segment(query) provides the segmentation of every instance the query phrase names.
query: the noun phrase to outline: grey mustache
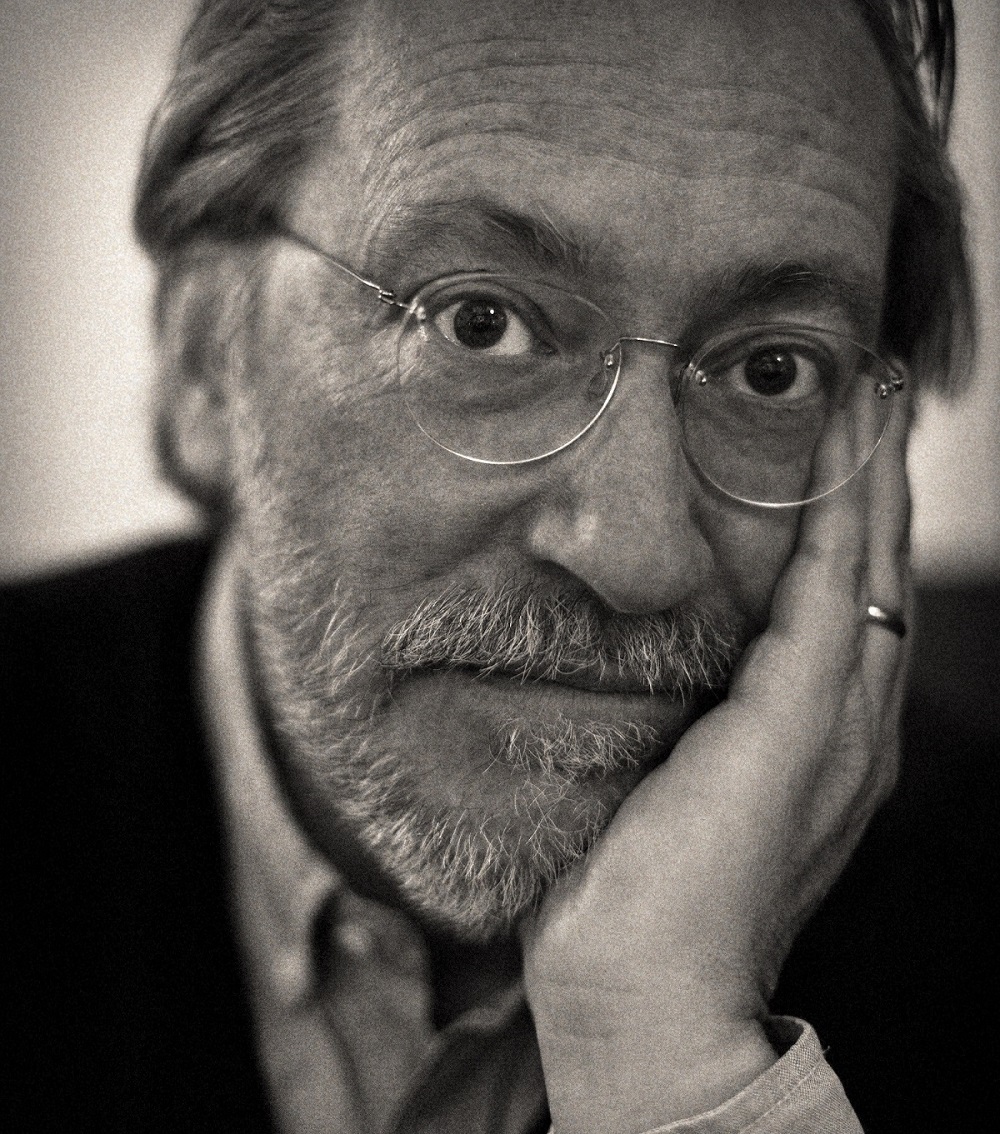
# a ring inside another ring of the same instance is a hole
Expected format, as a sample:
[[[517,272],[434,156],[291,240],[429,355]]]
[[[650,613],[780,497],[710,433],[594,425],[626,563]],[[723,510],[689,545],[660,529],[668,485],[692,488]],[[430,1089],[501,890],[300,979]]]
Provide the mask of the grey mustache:
[[[739,653],[729,628],[695,605],[683,605],[661,613],[633,615],[613,611],[590,593],[542,592],[530,584],[510,582],[491,590],[454,586],[422,602],[411,614],[389,629],[382,642],[381,664],[389,673],[437,668],[472,669],[484,675],[502,674],[523,681],[555,681],[615,691],[661,693],[683,701],[724,688]]]

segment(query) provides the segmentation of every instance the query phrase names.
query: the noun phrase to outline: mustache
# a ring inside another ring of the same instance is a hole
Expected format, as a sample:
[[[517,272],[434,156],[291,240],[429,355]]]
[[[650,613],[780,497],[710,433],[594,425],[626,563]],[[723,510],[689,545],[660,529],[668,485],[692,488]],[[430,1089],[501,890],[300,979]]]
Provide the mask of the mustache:
[[[422,602],[411,614],[390,628],[382,641],[381,664],[390,674],[421,669],[472,669],[484,675],[503,675],[523,681],[592,682],[609,689],[667,695],[683,702],[724,688],[740,653],[728,623],[695,604],[684,603],[664,612],[636,615],[614,611],[593,594],[563,591],[543,592],[527,583],[505,582],[490,590],[457,584]]]

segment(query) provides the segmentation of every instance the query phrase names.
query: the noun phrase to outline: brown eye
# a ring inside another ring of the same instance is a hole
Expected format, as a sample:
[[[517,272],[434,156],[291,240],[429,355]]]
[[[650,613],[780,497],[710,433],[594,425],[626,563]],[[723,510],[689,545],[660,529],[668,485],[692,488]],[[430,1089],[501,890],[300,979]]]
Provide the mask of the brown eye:
[[[822,393],[835,379],[836,364],[832,359],[826,360],[819,352],[804,345],[793,345],[780,342],[755,346],[745,353],[734,351],[718,367],[710,366],[719,380],[734,393],[770,401],[785,403],[800,402]]]
[[[462,298],[448,305],[433,318],[434,327],[449,341],[468,350],[489,355],[511,357],[530,354],[538,348],[535,337],[523,319],[506,303],[494,296],[482,295]]]
[[[764,348],[753,352],[743,364],[744,380],[747,386],[755,393],[765,396],[776,396],[786,393],[796,381],[798,368],[795,356],[792,352],[770,348]]]
[[[497,345],[502,339],[508,325],[508,317],[503,307],[494,301],[482,299],[464,301],[458,305],[452,318],[452,327],[457,342],[474,350],[483,350]]]

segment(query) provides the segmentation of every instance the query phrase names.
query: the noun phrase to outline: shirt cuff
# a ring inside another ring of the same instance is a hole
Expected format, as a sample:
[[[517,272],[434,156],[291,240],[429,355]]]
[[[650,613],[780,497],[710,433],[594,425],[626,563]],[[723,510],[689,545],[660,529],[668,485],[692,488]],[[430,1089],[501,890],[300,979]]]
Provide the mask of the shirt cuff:
[[[862,1134],[862,1129],[837,1077],[825,1059],[816,1032],[806,1022],[790,1017],[773,1017],[767,1023],[768,1036],[776,1050],[785,1052],[771,1067],[731,1099],[710,1111],[656,1128],[647,1134],[827,1134]]]

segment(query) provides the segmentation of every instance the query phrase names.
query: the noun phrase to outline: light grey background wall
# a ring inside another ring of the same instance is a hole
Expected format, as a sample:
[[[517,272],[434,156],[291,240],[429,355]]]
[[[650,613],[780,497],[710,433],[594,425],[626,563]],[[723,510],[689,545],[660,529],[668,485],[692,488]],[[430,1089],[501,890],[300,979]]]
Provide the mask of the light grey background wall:
[[[144,125],[164,83],[190,4],[176,0],[0,0],[0,576],[14,577],[194,524],[189,508],[159,483],[150,453],[148,418],[152,364],[148,317],[151,276],[129,234],[131,188]],[[924,405],[910,455],[916,500],[915,561],[923,579],[1000,576],[1000,66],[1000,4],[995,0],[958,0],[960,67],[954,152],[969,194],[969,216],[983,318],[982,346],[975,383],[957,403]]]

